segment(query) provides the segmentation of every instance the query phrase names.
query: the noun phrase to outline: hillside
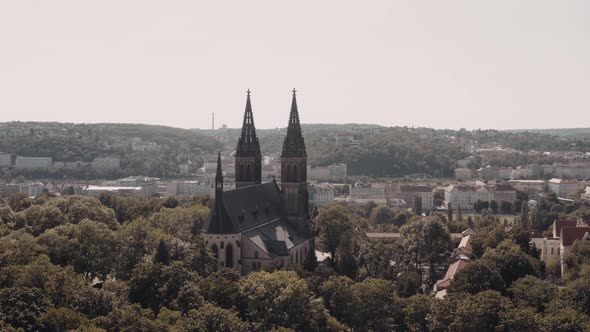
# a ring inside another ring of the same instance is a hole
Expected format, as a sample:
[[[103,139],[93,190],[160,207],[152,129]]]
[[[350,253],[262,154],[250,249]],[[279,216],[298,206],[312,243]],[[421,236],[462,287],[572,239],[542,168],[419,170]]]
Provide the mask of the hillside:
[[[348,163],[349,174],[380,177],[402,177],[410,174],[425,173],[434,176],[451,176],[457,160],[465,158],[471,155],[468,151],[478,148],[500,146],[525,152],[534,151],[590,151],[590,137],[580,136],[584,132],[581,128],[577,135],[556,136],[552,134],[528,131],[466,130],[438,130],[426,128],[394,127],[383,127],[376,125],[354,124],[338,125],[310,124],[303,126],[309,161],[314,167],[336,163]],[[174,177],[179,176],[179,164],[189,163],[194,170],[213,157],[218,150],[230,155],[233,151],[240,133],[240,129],[192,130],[161,126],[137,124],[87,124],[28,122],[0,123],[0,151],[26,156],[52,157],[54,161],[91,161],[97,157],[111,156],[121,158],[121,171],[107,173],[62,171],[45,174],[25,174],[30,176],[49,177],[75,177],[79,178],[112,177],[140,174],[144,175]],[[278,156],[281,150],[285,129],[257,129],[263,154]],[[506,158],[487,162],[496,165],[515,166],[531,162],[554,162],[554,159],[544,160],[542,155],[523,153]],[[11,176],[19,173],[12,169]],[[564,132],[573,132],[565,128]]]

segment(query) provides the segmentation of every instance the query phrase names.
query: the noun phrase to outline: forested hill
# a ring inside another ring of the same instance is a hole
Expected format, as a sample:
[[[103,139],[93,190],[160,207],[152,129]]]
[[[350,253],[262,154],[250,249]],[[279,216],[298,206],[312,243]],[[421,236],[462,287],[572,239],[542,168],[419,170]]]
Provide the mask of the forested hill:
[[[438,130],[426,128],[396,127],[385,127],[367,124],[305,124],[303,128],[310,164],[317,166],[343,162],[348,164],[349,174],[382,177],[397,177],[420,173],[436,176],[451,176],[457,160],[468,157],[474,148],[497,146],[524,151],[590,151],[590,137],[561,136],[525,131],[469,130]],[[83,124],[35,122],[0,123],[0,151],[25,156],[51,157],[56,161],[90,161],[97,157],[111,156],[121,158],[122,170],[113,174],[83,174],[92,177],[112,177],[125,175],[178,176],[178,164],[190,163],[193,168],[201,167],[205,161],[212,159],[217,151],[222,150],[228,155],[234,150],[240,133],[240,129],[192,130],[161,126],[137,124]],[[257,129],[263,153],[267,155],[276,155],[280,153],[286,129]],[[505,162],[512,166],[529,162],[539,162],[538,158],[522,154]],[[42,174],[48,176],[65,174]]]
[[[533,132],[537,133],[554,135],[561,136],[569,137],[588,138],[590,137],[590,128],[561,128],[559,129],[529,129],[509,130],[507,131],[516,132]]]

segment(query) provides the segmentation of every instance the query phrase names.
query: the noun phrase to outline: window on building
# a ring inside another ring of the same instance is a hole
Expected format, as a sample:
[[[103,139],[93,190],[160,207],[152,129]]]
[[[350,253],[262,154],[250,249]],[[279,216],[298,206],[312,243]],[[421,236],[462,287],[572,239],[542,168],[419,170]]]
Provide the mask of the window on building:
[[[258,259],[259,257],[259,252],[257,251],[255,251],[254,255],[255,259]]]
[[[225,248],[224,247],[224,243],[225,242],[221,241],[220,246],[221,249]]]

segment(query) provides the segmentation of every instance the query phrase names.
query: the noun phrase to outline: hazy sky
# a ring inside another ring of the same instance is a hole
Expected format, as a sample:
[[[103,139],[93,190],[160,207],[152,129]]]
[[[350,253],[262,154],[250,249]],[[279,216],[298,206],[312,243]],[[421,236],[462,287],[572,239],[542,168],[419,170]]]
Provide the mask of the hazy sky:
[[[168,125],[187,128],[211,128],[211,112],[215,112],[216,125],[240,126],[244,109],[246,89],[251,88],[255,123],[260,128],[284,127],[287,123],[292,88],[297,88],[301,120],[305,123],[373,123],[390,126],[401,125],[441,128],[500,128],[590,127],[590,1],[509,0],[505,1],[391,1],[276,1],[166,1],[0,0],[0,121],[126,122]]]

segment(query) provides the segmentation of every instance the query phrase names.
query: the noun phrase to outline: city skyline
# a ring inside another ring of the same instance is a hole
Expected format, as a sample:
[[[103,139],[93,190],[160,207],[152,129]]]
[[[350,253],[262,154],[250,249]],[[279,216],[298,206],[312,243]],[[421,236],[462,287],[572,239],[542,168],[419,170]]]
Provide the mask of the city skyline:
[[[382,1],[365,4],[350,2],[299,3],[290,7],[267,1],[253,3],[203,4],[181,1],[166,5],[151,1],[83,3],[71,1],[54,1],[50,3],[7,2],[0,4],[0,41],[4,46],[0,56],[0,81],[2,121],[50,121],[84,123],[134,123],[157,124],[183,128],[211,129],[211,112],[215,113],[216,126],[240,127],[239,116],[244,108],[247,88],[252,91],[252,105],[257,128],[286,127],[291,90],[297,88],[302,123],[361,123],[381,125],[459,129],[522,129],[590,127],[588,87],[590,83],[590,48],[587,42],[590,25],[584,16],[590,5],[582,0],[558,5],[548,1],[537,1],[480,3],[461,1],[451,3]]]

